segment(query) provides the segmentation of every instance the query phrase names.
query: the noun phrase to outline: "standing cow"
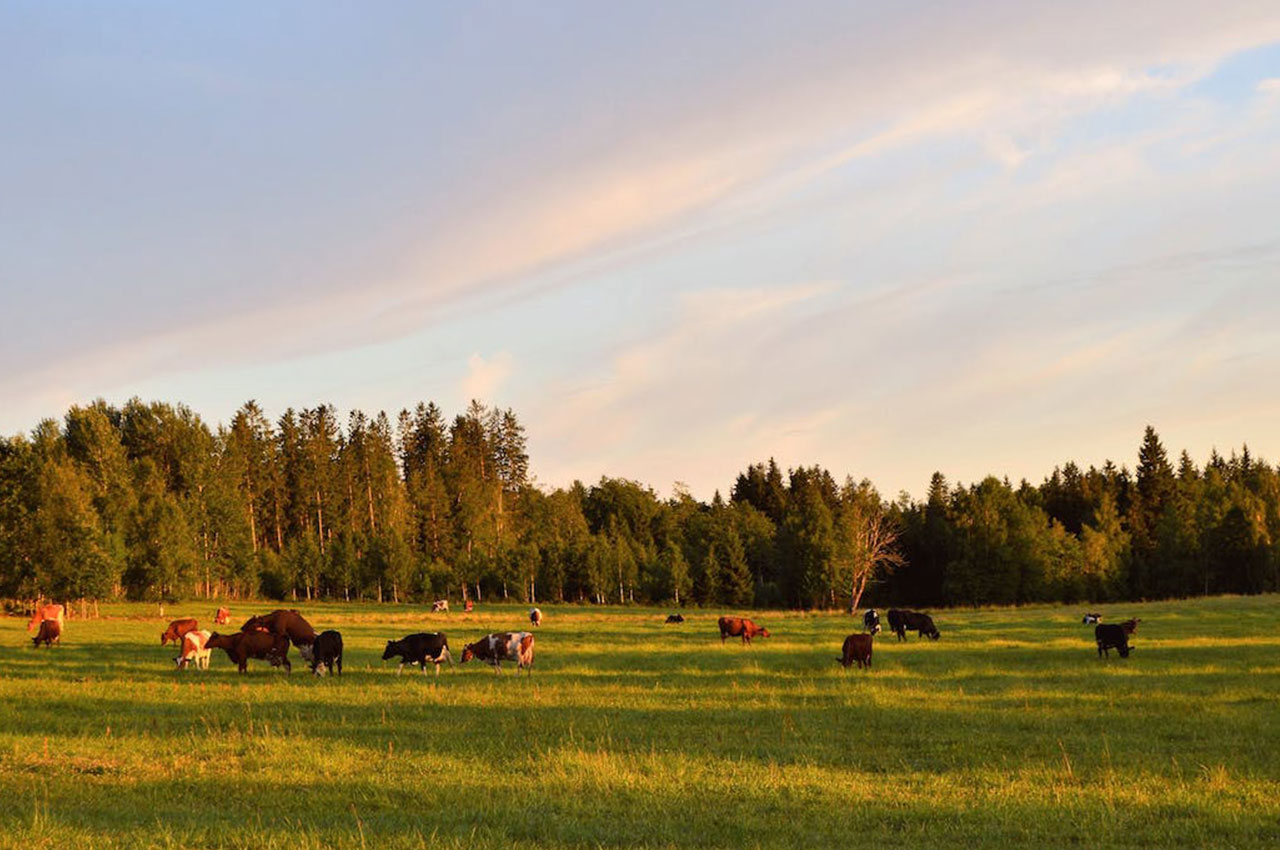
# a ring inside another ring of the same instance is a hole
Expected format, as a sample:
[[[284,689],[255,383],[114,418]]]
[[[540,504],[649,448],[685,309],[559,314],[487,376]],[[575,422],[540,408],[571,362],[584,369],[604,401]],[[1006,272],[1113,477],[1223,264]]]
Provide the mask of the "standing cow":
[[[530,676],[534,658],[535,636],[528,632],[491,633],[471,644],[465,645],[460,663],[465,663],[474,658],[486,661],[494,667],[496,674],[500,674],[500,665],[503,660],[514,660],[517,664],[517,676],[521,669],[527,670]]]
[[[36,605],[27,626],[28,632],[36,628],[46,621],[56,621],[60,632],[65,622],[65,608],[62,604],[50,603],[42,605]]]
[[[1131,650],[1128,641],[1128,634],[1122,624],[1100,624],[1095,627],[1095,636],[1099,658],[1109,657],[1109,649],[1116,648],[1121,658],[1127,658]]]
[[[204,645],[209,649],[222,648],[230,659],[242,674],[247,672],[247,660],[252,659],[267,660],[273,667],[283,666],[287,673],[291,673],[291,664],[288,658],[289,641],[287,637],[258,629],[224,635],[214,632]]]
[[[864,627],[870,635],[875,635],[881,631],[881,623],[879,615],[875,608],[870,608],[864,614]]]
[[[215,611],[214,624],[219,625],[224,625],[230,623],[231,613],[228,607],[220,607]]]
[[[771,636],[767,629],[754,623],[752,620],[743,618],[722,616],[718,621],[722,645],[728,636],[740,636],[742,644],[750,644],[753,638],[757,636],[767,638]]]
[[[432,605],[432,613],[449,612],[449,604],[448,599],[440,599],[434,601]]]
[[[166,645],[170,640],[181,646],[183,636],[198,629],[198,621],[194,618],[183,618],[172,621],[167,628],[161,635],[161,646]]]
[[[316,639],[316,633],[311,624],[295,609],[278,609],[268,614],[251,617],[242,627],[241,632],[262,631],[288,638],[307,662],[311,662],[313,657],[312,647]]]
[[[887,614],[890,628],[897,636],[899,641],[906,640],[906,631],[915,630],[919,636],[926,636],[935,641],[941,636],[929,615],[915,611],[896,609],[890,609]]]
[[[340,632],[333,630],[328,630],[318,635],[313,645],[313,655],[310,665],[311,673],[321,675],[320,668],[324,668],[328,675],[333,675],[335,668],[340,677],[342,673],[343,641]]]
[[[60,621],[56,619],[48,619],[41,622],[37,633],[33,640],[33,647],[38,647],[43,642],[48,649],[55,643],[60,643],[60,639],[62,628]]]
[[[185,633],[182,639],[180,655],[174,658],[177,669],[184,669],[193,663],[199,669],[208,669],[212,649],[207,645],[212,633],[206,630],[196,630]]]
[[[873,644],[872,635],[865,633],[855,633],[847,636],[842,647],[842,657],[835,659],[847,669],[856,662],[860,669],[871,667]]]
[[[531,624],[535,627],[539,627],[543,619],[543,615],[540,609],[536,607],[529,610],[529,617]]]
[[[446,636],[442,633],[415,633],[399,640],[387,641],[382,660],[388,660],[394,657],[400,657],[400,664],[396,674],[399,675],[406,664],[417,664],[425,675],[425,664],[431,661],[435,666],[435,672],[438,677],[441,664],[447,661],[451,667],[454,663],[450,654]]]

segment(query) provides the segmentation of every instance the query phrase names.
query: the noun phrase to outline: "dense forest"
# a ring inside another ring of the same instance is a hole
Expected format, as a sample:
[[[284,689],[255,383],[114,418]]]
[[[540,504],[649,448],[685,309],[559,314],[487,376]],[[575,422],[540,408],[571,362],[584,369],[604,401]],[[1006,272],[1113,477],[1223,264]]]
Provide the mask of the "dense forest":
[[[524,429],[514,412],[472,404],[450,422],[435,404],[422,404],[395,417],[351,412],[343,428],[332,405],[285,413],[273,422],[251,401],[215,431],[185,406],[134,400],[118,408],[102,402],[70,408],[62,421],[45,420],[29,435],[0,440],[0,596],[14,598],[170,600],[195,596],[421,601],[444,597],[605,603],[659,602],[680,605],[834,607],[895,603],[924,606],[1133,599],[1280,590],[1280,471],[1242,450],[1226,459],[1214,452],[1200,468],[1184,451],[1174,466],[1153,428],[1146,428],[1134,470],[1108,463],[1085,470],[1068,462],[1038,485],[993,478],[957,487],[935,473],[924,501],[884,498],[868,480],[838,479],[819,466],[781,470],[772,460],[746,467],[725,497],[702,502],[679,490],[667,499],[635,481],[611,478],[549,491],[531,484]]]

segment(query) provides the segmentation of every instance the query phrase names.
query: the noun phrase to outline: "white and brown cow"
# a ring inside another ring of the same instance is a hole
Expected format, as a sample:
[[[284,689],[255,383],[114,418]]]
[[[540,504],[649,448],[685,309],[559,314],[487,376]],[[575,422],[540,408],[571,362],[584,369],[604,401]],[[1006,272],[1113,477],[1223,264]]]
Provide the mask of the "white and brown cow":
[[[207,630],[197,630],[188,632],[183,635],[180,655],[174,659],[177,669],[184,669],[193,663],[197,669],[208,669],[212,650],[206,645],[212,634]]]
[[[500,665],[502,661],[517,661],[517,675],[522,668],[530,673],[533,664],[535,638],[532,633],[521,631],[490,634],[464,647],[460,664],[475,658],[489,662],[495,669],[495,673],[500,673]]]

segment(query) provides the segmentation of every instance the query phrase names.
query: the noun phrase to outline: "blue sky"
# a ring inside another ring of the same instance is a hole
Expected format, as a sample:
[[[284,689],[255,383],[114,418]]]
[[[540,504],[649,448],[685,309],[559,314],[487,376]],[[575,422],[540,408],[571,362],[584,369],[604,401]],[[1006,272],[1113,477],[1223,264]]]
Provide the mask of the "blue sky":
[[[425,398],[457,411],[472,397],[517,410],[529,430],[533,472],[547,486],[622,474],[666,492],[678,480],[704,498],[755,459],[817,464],[920,495],[933,469],[967,482],[989,472],[1037,479],[1063,460],[1131,459],[1146,423],[1198,456],[1247,441],[1257,455],[1280,458],[1280,404],[1272,391],[1280,347],[1280,6],[1187,1],[1154,3],[867,3],[219,4],[6,4],[0,19],[0,363],[0,433],[17,433],[92,397],[183,400],[215,424],[253,397],[271,413],[322,402],[391,412]]]

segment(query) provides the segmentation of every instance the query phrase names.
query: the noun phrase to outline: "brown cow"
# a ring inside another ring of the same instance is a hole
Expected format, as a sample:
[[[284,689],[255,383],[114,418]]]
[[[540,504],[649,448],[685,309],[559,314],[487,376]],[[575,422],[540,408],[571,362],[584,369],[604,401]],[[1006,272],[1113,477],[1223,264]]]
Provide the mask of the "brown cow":
[[[758,636],[767,638],[771,636],[767,629],[756,625],[752,620],[743,618],[722,616],[718,622],[722,644],[728,636],[740,636],[744,645],[752,642],[752,638]]]
[[[1126,635],[1133,635],[1136,631],[1137,626],[1141,621],[1141,619],[1134,619],[1132,618],[1119,624]]]
[[[223,648],[232,662],[237,664],[240,673],[247,673],[247,660],[251,658],[267,660],[274,666],[283,666],[287,672],[291,672],[291,665],[288,658],[289,642],[288,638],[282,635],[276,635],[264,630],[254,630],[224,635],[214,632],[205,643],[205,649]]]
[[[65,609],[63,605],[55,603],[50,603],[43,605],[37,605],[34,610],[32,616],[27,625],[27,631],[31,631],[45,621],[52,620],[57,622],[60,629],[64,624]]]
[[[836,660],[847,669],[856,661],[859,669],[871,666],[873,646],[872,635],[865,633],[855,633],[847,636],[842,646],[842,656]]]
[[[278,609],[268,614],[251,617],[242,627],[242,632],[265,631],[278,636],[286,636],[309,664],[312,660],[312,650],[316,637],[316,632],[309,622],[295,609]]]
[[[37,647],[43,642],[47,647],[51,647],[55,643],[60,643],[60,637],[62,629],[60,622],[56,619],[49,619],[41,622],[39,630],[33,640],[33,646]]]
[[[183,618],[172,621],[166,630],[161,634],[161,645],[164,646],[171,640],[181,646],[183,636],[189,632],[198,630],[198,621],[194,618]]]
[[[221,625],[229,624],[231,613],[228,607],[219,607],[216,611],[214,619],[214,624]]]
[[[465,663],[473,658],[484,660],[494,666],[496,674],[500,674],[500,663],[504,660],[515,660],[517,664],[517,676],[521,669],[526,669],[530,675],[534,657],[535,637],[531,632],[515,632],[490,634],[473,643],[464,646],[460,663]]]

